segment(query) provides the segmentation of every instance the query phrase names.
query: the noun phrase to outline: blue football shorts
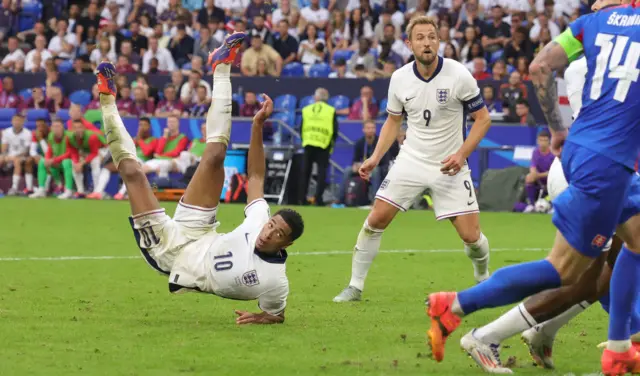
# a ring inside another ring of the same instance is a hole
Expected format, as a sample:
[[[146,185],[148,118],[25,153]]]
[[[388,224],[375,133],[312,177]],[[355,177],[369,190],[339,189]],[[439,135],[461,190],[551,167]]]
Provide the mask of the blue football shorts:
[[[562,164],[569,187],[553,201],[554,210],[553,223],[573,248],[589,257],[598,257],[617,226],[640,212],[640,177],[631,169],[605,156],[568,141],[562,151]]]

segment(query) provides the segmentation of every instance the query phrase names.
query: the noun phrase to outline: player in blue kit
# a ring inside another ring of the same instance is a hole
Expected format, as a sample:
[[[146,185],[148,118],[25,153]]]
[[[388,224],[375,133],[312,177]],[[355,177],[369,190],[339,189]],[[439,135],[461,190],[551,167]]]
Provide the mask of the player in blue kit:
[[[602,358],[603,372],[609,376],[640,371],[640,355],[631,347],[629,322],[640,284],[640,215],[640,178],[634,172],[634,164],[640,150],[640,90],[638,62],[640,58],[640,10],[638,6],[628,5],[603,9],[599,12],[581,17],[537,56],[530,68],[537,95],[552,132],[552,147],[558,155],[562,150],[562,164],[569,186],[554,202],[555,212],[552,220],[558,230],[552,250],[546,259],[502,268],[483,283],[458,293],[446,292],[431,294],[426,301],[432,324],[427,336],[436,361],[444,358],[444,345],[447,338],[460,323],[461,317],[481,309],[501,306],[519,301],[538,292],[574,283],[599,254],[615,230],[626,243],[618,258],[611,282],[611,297],[609,341]],[[582,109],[568,136],[559,112],[554,71],[560,70],[584,53],[587,60],[588,71],[585,84]],[[490,363],[489,355],[496,349],[488,345],[476,344],[473,330],[462,338],[461,345],[479,363]],[[498,363],[486,371],[497,373],[512,373]]]

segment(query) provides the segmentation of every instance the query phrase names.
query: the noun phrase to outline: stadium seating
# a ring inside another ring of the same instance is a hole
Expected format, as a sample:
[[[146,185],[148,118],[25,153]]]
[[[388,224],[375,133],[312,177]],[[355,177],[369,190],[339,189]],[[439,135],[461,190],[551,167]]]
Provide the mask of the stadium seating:
[[[245,104],[244,103],[244,96],[238,93],[234,93],[233,95],[232,93],[232,100],[236,101],[238,104],[239,105]]]
[[[311,68],[310,67],[309,74],[310,77],[314,77],[327,78],[331,72],[331,68],[329,64],[323,63],[314,64]]]
[[[310,104],[314,103],[314,97],[312,96],[305,96],[307,97],[303,97],[299,102],[299,108],[303,108]]]
[[[352,56],[355,52],[351,50],[337,50],[334,52],[333,59],[333,63],[336,63],[338,60],[343,59],[347,62]]]
[[[60,109],[59,111],[58,109],[57,116],[58,118],[65,122],[70,119],[69,110],[67,109]]]
[[[84,107],[84,106],[88,105],[91,101],[91,94],[89,91],[85,90],[79,90],[70,94],[69,98],[72,103],[78,104]]]
[[[297,100],[295,96],[287,94],[276,97],[274,100],[274,110],[278,111],[287,112],[294,112],[296,108],[296,104]]]
[[[49,119],[49,114],[48,110],[44,109],[28,109],[26,112],[26,119],[27,123],[26,125],[29,129],[29,125],[33,124],[36,120],[43,118],[45,119]]]
[[[304,77],[304,69],[302,64],[297,62],[293,62],[285,65],[282,71],[281,76],[284,77]]]
[[[27,3],[23,4],[22,8],[19,14],[18,27],[20,32],[32,29],[36,22],[42,18],[42,13],[43,7],[42,3],[40,1],[36,2]]]
[[[24,100],[27,101],[32,98],[32,89],[28,88],[27,88],[25,89],[24,89],[19,92],[19,96]]]
[[[10,122],[13,116],[17,113],[17,109],[13,108],[1,108],[0,111],[0,122],[5,122],[9,121]]]
[[[334,107],[338,110],[346,108],[349,108],[350,102],[349,98],[346,96],[342,95],[339,95],[332,97],[328,100],[328,104]]]
[[[73,67],[73,62],[70,60],[65,60],[58,65],[58,69],[60,73],[67,73],[72,71]]]
[[[183,64],[181,68],[181,69],[186,70],[190,70],[192,69],[192,65],[191,62],[186,62],[188,63]]]

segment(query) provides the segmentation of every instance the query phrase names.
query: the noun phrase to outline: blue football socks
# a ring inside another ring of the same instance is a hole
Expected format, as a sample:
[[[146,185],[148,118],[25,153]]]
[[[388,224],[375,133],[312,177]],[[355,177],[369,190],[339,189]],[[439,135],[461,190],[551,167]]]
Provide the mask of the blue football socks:
[[[461,308],[465,315],[481,309],[497,307],[521,301],[525,298],[541,291],[561,287],[561,280],[560,276],[551,263],[546,260],[541,260],[514,265],[499,269],[487,280],[473,287],[458,293],[457,297]]]
[[[620,341],[629,339],[631,330],[630,326],[631,322],[632,311],[636,309],[638,286],[640,282],[640,255],[632,252],[624,246],[622,249],[616,261],[610,285],[610,299],[609,340]]]

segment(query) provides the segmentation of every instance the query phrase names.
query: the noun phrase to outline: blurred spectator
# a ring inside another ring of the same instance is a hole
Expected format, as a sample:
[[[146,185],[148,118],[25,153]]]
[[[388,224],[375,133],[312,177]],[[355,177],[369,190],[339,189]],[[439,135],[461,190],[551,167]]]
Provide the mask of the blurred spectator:
[[[201,28],[200,30],[207,27],[210,19],[215,18],[219,22],[225,20],[225,11],[221,8],[217,7],[214,0],[204,0],[204,6],[199,10],[197,18],[197,22],[200,24]]]
[[[527,93],[526,86],[522,84],[520,75],[518,71],[513,71],[509,77],[509,82],[501,85],[500,90],[500,96],[504,104],[505,110],[508,110],[508,121],[520,122],[520,117],[517,116],[515,111],[518,100],[527,98]]]
[[[456,52],[457,50],[458,52],[459,48],[458,42],[450,37],[450,29],[448,25],[444,24],[439,28],[439,33],[440,43],[438,53],[441,57],[443,55],[445,47],[446,47],[447,43],[451,43],[455,46]]]
[[[535,49],[534,54],[536,54],[542,50],[547,44],[551,42],[552,38],[550,32],[548,28],[543,28],[540,32],[540,37],[538,42],[536,45]]]
[[[146,37],[148,40],[148,38],[153,36],[155,32],[152,26],[150,18],[146,15],[142,15],[139,20],[140,24],[139,29],[139,34]]]
[[[329,74],[329,78],[356,78],[355,74],[349,71],[347,71],[347,65],[345,60],[343,59],[339,59],[335,64],[335,71],[334,71]]]
[[[378,49],[378,54],[381,60],[398,60],[393,56],[389,56],[389,53],[385,53],[383,57],[383,50],[385,45],[389,45],[391,52],[399,57],[401,65],[410,57],[412,53],[411,51],[404,42],[396,37],[397,34],[395,30],[395,26],[392,24],[388,24],[384,26],[383,37],[379,40]]]
[[[327,40],[332,50],[339,49],[346,49],[349,47],[348,42],[345,38],[344,35],[347,25],[344,13],[336,10],[331,15],[331,19],[329,24],[327,28],[328,30],[328,36]]]
[[[69,108],[69,114],[70,118],[66,124],[67,130],[72,131],[73,129],[73,122],[78,121],[83,124],[85,129],[94,132],[101,133],[100,129],[95,126],[95,125],[84,118],[81,106],[72,102]]]
[[[367,86],[363,86],[360,91],[360,98],[353,103],[349,109],[337,110],[338,114],[348,114],[348,120],[366,120],[375,119],[378,114],[378,107],[375,101],[372,87]]]
[[[244,17],[250,22],[254,21],[256,16],[261,16],[265,18],[269,18],[270,19],[272,11],[271,7],[273,6],[269,3],[266,3],[265,0],[251,0],[245,11]]]
[[[485,25],[484,34],[482,37],[482,45],[485,51],[489,53],[493,53],[503,49],[511,36],[510,26],[501,19],[504,17],[503,8],[499,5],[494,5],[491,10],[492,20]]]
[[[31,98],[22,104],[22,110],[31,109],[45,109],[51,112],[55,112],[51,106],[51,108],[48,106],[53,104],[52,102],[48,101],[44,94],[43,87],[35,87],[31,90],[32,94]]]
[[[305,33],[307,38],[300,42],[298,54],[298,59],[303,65],[306,73],[313,64],[324,62],[326,54],[326,48],[325,41],[317,36],[317,29],[314,24],[308,24]]]
[[[382,65],[382,69],[377,68],[374,72],[375,73],[375,77],[382,78],[390,78],[393,73],[397,68],[397,65],[391,61],[385,61]]]
[[[2,69],[11,71],[15,69],[16,62],[21,61],[24,63],[25,58],[25,54],[19,47],[19,40],[15,37],[8,37],[8,52],[2,60],[1,65],[2,65]]]
[[[385,42],[379,44],[380,50],[378,54],[378,65],[383,64],[388,62],[393,64],[396,67],[400,67],[405,64],[405,60],[399,55],[392,50],[393,45]]]
[[[159,48],[168,48],[171,38],[167,32],[166,35],[163,28],[163,24],[159,23],[154,26],[154,32],[152,36],[147,39],[149,40],[154,37],[157,39]]]
[[[270,31],[265,25],[265,19],[263,15],[255,15],[253,18],[253,25],[252,32],[257,33],[261,36],[263,43],[268,45],[273,46],[274,38]]]
[[[372,27],[372,32],[374,27],[378,22],[378,12],[373,9],[371,1],[367,0],[359,0],[359,11],[360,9],[362,19],[369,21]],[[373,38],[373,32],[372,35]]]
[[[135,73],[136,71],[132,65],[130,64],[128,56],[120,55],[117,60],[115,67],[118,74],[128,74]]]
[[[116,101],[117,107],[121,116],[134,116],[133,100],[131,97],[131,88],[128,86],[124,86],[119,89],[118,95],[120,96],[120,99]]]
[[[179,15],[182,8],[180,0],[169,0],[168,5],[159,15],[158,20],[164,22],[168,21],[172,21],[172,22],[177,20]]]
[[[278,22],[278,32],[279,36],[274,42],[273,46],[280,56],[283,61],[284,66],[285,65],[296,60],[297,54],[299,49],[299,45],[295,38],[291,37],[289,34],[289,23],[287,19],[283,19]]]
[[[0,93],[0,108],[19,108],[21,104],[21,98],[14,90],[14,83],[13,78],[9,76],[5,76],[2,80],[2,90]]]
[[[181,92],[181,89],[184,82],[184,77],[181,71],[180,70],[176,70],[172,72],[171,73],[171,83],[175,88],[177,92]]]
[[[25,71],[32,71],[34,66],[34,55],[37,54],[40,56],[40,67],[45,69],[45,63],[48,59],[52,58],[52,54],[46,49],[46,38],[42,35],[38,35],[35,40],[35,49],[28,52],[25,58]]]
[[[492,85],[485,85],[482,89],[482,93],[485,104],[487,108],[490,113],[502,113],[502,104],[496,100],[495,89]]]
[[[205,117],[212,102],[207,98],[207,88],[202,85],[197,88],[197,92],[196,99],[193,103],[183,115],[189,117]]]
[[[456,61],[460,60],[459,59],[457,55],[456,48],[452,43],[447,43],[447,45],[446,45],[443,53],[443,57],[446,58],[452,59]]]
[[[518,122],[523,125],[531,126],[535,126],[537,125],[536,121],[530,112],[530,106],[526,99],[522,98],[517,100],[515,112],[519,120]]]
[[[290,0],[280,0],[279,7],[273,11],[271,20],[273,25],[277,25],[280,21],[285,20],[290,24],[291,20],[290,19],[293,11],[291,7]]]
[[[50,41],[48,45],[48,50],[55,56],[65,59],[71,59],[75,57],[75,51],[79,44],[75,34],[68,32],[68,25],[67,20],[61,19],[57,21],[57,33]]]
[[[200,38],[194,43],[193,52],[192,50],[193,55],[202,58],[203,61],[207,61],[209,53],[213,51],[222,44],[211,36],[211,32],[208,27],[204,27],[200,29]]]
[[[460,52],[461,62],[465,65],[471,61],[472,61],[471,54],[471,49],[474,44],[477,44],[477,39],[479,34],[476,33],[476,29],[468,25],[464,30],[464,35]]]
[[[350,59],[348,63],[350,70],[354,71],[357,65],[363,65],[367,72],[373,70],[375,67],[376,60],[374,56],[370,52],[370,45],[367,39],[362,38],[359,43],[358,52],[354,54]]]
[[[145,52],[143,57],[142,72],[146,74],[150,68],[150,63],[152,58],[157,58],[158,62],[158,69],[167,72],[176,70],[176,65],[172,56],[168,49],[159,47],[157,38],[153,37],[149,39],[149,49]]]
[[[524,57],[530,60],[533,56],[532,46],[527,38],[527,31],[525,27],[520,27],[514,31],[512,40],[508,44],[505,49],[504,58],[510,65],[516,65],[516,62],[519,57]]]
[[[47,98],[47,102],[46,106],[51,113],[56,113],[61,109],[69,109],[71,104],[68,98],[64,96],[61,89],[57,86],[51,86],[47,88],[46,94]]]
[[[523,81],[527,81],[530,80],[529,73],[529,61],[526,56],[522,56],[517,59],[516,68],[516,69],[520,74]]]
[[[542,29],[548,29],[552,40],[560,34],[560,29],[557,24],[549,19],[545,12],[539,12],[537,18],[534,22],[533,26],[529,32],[529,38],[535,43],[539,42],[540,37],[540,33]]]
[[[196,70],[202,72],[206,71],[205,70],[202,57],[200,56],[193,56],[190,63],[190,68],[192,69],[182,69],[183,74],[187,74],[186,75],[190,74],[191,70]],[[185,67],[189,67],[188,65]]]
[[[266,61],[268,69],[267,70],[271,76],[279,77],[282,69],[282,59],[278,53],[270,45],[264,45],[260,35],[256,33],[251,33],[251,47],[244,52],[241,59],[241,70],[243,75],[248,76],[255,76],[257,67],[258,60],[262,59]]]
[[[127,18],[127,23],[131,24],[132,22],[137,21],[139,22],[141,16],[145,15],[151,19],[155,19],[156,15],[156,9],[150,5],[146,4],[144,0],[133,0],[133,5],[131,10]]]
[[[259,59],[257,65],[256,76],[261,77],[265,77],[269,76],[267,68],[267,62],[263,59]]]
[[[17,15],[19,11],[19,2],[17,1],[15,2],[11,0],[2,0],[2,3],[0,7],[0,41],[3,41],[5,36],[9,35],[14,27],[17,19]]]
[[[83,56],[85,57],[76,57],[73,62],[72,69],[73,72],[77,74],[88,73],[94,72],[90,64],[87,60],[87,56]]]
[[[98,85],[94,84],[92,88],[92,98],[90,102],[84,107],[83,111],[85,111],[95,109],[101,109],[99,98],[99,92]]]
[[[397,29],[401,29],[405,21],[405,17],[404,13],[400,9],[400,7],[397,0],[385,0],[383,8],[387,11],[391,13],[391,21]]]
[[[120,55],[128,58],[130,64],[131,64],[135,71],[138,71],[141,65],[142,60],[139,54],[133,50],[132,42],[130,40],[126,40],[121,43],[120,48]]]
[[[211,18],[209,21],[208,28],[212,37],[217,43],[222,44],[224,39],[226,35],[225,27],[223,22],[215,18]]]
[[[368,19],[363,19],[361,10],[358,8],[352,12],[350,19],[344,32],[344,38],[349,46],[353,46],[358,44],[358,41],[364,38],[369,39],[373,37],[373,29],[371,23]]]
[[[197,90],[199,86],[205,86],[207,93],[207,98],[211,98],[211,87],[208,82],[202,79],[202,71],[192,70],[190,73],[188,81],[182,86],[180,93],[180,98],[184,104],[189,104],[195,102],[197,99]]]
[[[260,105],[257,100],[256,94],[252,92],[247,91],[245,94],[245,103],[240,106],[240,116],[245,117],[253,117],[260,109]]]
[[[383,39],[384,27],[389,24],[393,24],[396,32],[395,38],[401,38],[401,31],[392,20],[392,12],[387,9],[383,9],[380,15],[379,22],[375,25],[374,30],[374,37],[377,41]]]
[[[91,27],[87,33],[87,37],[81,43],[78,49],[78,55],[83,56],[90,56],[94,49],[96,49],[97,41],[97,29]]]
[[[372,120],[363,121],[363,136],[354,143],[353,150],[353,156],[351,166],[348,166],[344,169],[342,182],[338,196],[338,203],[345,204],[345,197],[348,190],[348,185],[353,177],[359,178],[358,172],[360,167],[365,160],[371,157],[377,145],[378,139],[376,132],[376,123]],[[366,194],[369,202],[373,201],[375,193],[380,185],[381,170],[387,168],[388,162],[386,154],[381,162],[371,173],[369,183],[365,183],[367,190]]]
[[[155,57],[151,59],[149,63],[149,69],[148,73],[151,74],[163,74],[168,72],[161,70],[160,69],[160,64],[157,58],[155,58]]]
[[[141,29],[140,30],[140,25],[136,20],[130,24],[129,29],[132,35],[127,39],[131,43],[132,51],[139,56],[144,54],[148,48],[148,38],[140,33]],[[122,45],[120,48],[122,49]]]
[[[176,35],[172,38],[169,49],[170,50],[176,65],[179,67],[186,63],[190,61],[190,57],[194,50],[194,40],[191,36],[186,33],[186,27],[183,23],[177,25],[177,31]]]
[[[527,206],[524,211],[526,213],[534,211],[534,205],[538,199],[547,195],[547,179],[550,168],[555,158],[550,148],[550,141],[551,135],[546,129],[539,132],[537,139],[537,147],[533,152],[529,172],[525,178],[525,184],[526,200]]]
[[[119,91],[124,87],[129,85],[127,76],[122,75],[118,75],[115,80],[116,84],[117,91],[117,96],[120,96],[120,92]]]
[[[113,22],[120,28],[124,27],[126,23],[127,19],[127,13],[121,10],[116,2],[109,2],[105,7],[101,13],[101,17],[109,21]]]
[[[103,61],[105,60],[112,61],[110,62],[116,61],[116,57],[115,53],[111,50],[111,44],[108,37],[102,37],[100,40],[97,48],[93,50],[90,56],[90,60],[92,64],[94,69]]]
[[[479,14],[479,8],[477,0],[467,0],[461,13],[460,17],[458,19],[458,23],[456,27],[455,38],[458,39],[463,39],[464,35],[462,34],[466,34],[469,27],[473,29],[475,35],[481,35],[485,24]]]
[[[23,41],[27,44],[33,48],[35,48],[35,40],[38,35],[43,35],[47,40],[47,31],[43,22],[39,21],[34,24],[32,29],[20,32],[16,35],[19,40]]]
[[[492,79],[496,81],[502,81],[506,79],[507,77],[507,71],[506,64],[503,60],[499,60],[494,63],[492,70]]]
[[[160,101],[156,107],[155,116],[160,117],[167,117],[171,115],[180,116],[184,108],[183,104],[177,97],[177,90],[175,86],[169,83],[164,89],[164,99]]]
[[[142,86],[136,86],[133,90],[133,94],[134,98],[133,105],[131,109],[131,115],[141,117],[148,117],[154,115],[155,109],[154,103],[152,99],[148,98],[148,94]]]
[[[486,71],[486,61],[484,58],[478,57],[473,60],[474,68],[473,72],[472,73],[473,77],[477,80],[483,80],[490,79],[491,75]]]
[[[97,2],[90,2],[86,10],[86,16],[80,18],[75,26],[75,34],[81,32],[82,36],[81,37],[82,40],[86,40],[88,36],[89,29],[93,29],[95,33],[99,28],[101,18],[98,12]]]
[[[320,0],[310,0],[309,6],[302,8],[300,12],[301,17],[304,24],[310,23],[315,25],[317,29],[324,30],[329,20],[329,15],[330,15],[328,10],[320,7]]]

